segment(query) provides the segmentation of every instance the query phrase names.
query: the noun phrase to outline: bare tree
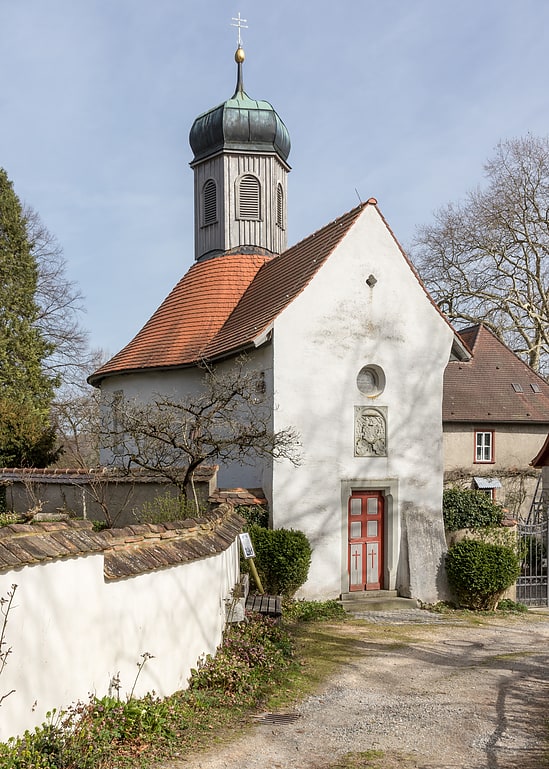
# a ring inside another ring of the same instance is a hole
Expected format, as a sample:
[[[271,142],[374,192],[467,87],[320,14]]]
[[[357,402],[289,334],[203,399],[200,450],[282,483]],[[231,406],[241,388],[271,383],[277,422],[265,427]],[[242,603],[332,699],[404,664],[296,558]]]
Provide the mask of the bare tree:
[[[115,399],[111,405],[112,421],[110,428],[104,428],[102,442],[105,448],[109,448],[119,465],[129,471],[133,467],[139,467],[155,473],[177,486],[185,496],[194,472],[204,461],[250,463],[255,457],[286,458],[298,465],[298,436],[292,428],[274,432],[272,428],[272,411],[265,393],[265,383],[261,372],[247,370],[247,360],[240,358],[231,369],[221,373],[216,369],[206,368],[201,393],[180,399],[160,394],[155,395],[147,402]]]
[[[128,483],[126,477],[114,468],[99,468],[96,470],[90,469],[87,476],[83,482],[76,484],[82,491],[84,504],[88,496],[101,510],[105,527],[114,528],[133,500],[136,487],[134,482]]]
[[[548,372],[549,366],[549,138],[527,137],[499,142],[492,159],[484,165],[486,185],[468,193],[464,201],[448,205],[435,213],[434,223],[418,228],[411,256],[433,297],[451,321],[462,321],[469,324],[482,321],[536,370]]]
[[[13,603],[17,586],[16,584],[12,584],[10,589],[7,592],[7,597],[1,596],[0,599],[0,677],[3,672],[7,664],[8,658],[12,652],[12,648],[7,646],[6,637],[6,631],[10,613],[14,608]],[[0,695],[0,707],[6,698],[15,692],[15,688],[9,691]]]
[[[75,382],[66,382],[57,392],[51,410],[51,417],[63,452],[60,460],[65,467],[93,468],[99,466],[99,445],[101,430],[100,392],[85,382],[84,375],[99,368],[108,358],[102,350],[90,351],[87,357],[88,363],[84,368],[82,364],[82,378]]]
[[[67,263],[60,245],[56,238],[44,225],[38,213],[28,206],[24,206],[24,215],[32,254],[36,262],[38,272],[35,298],[38,308],[37,325],[46,341],[53,347],[53,351],[44,362],[44,368],[49,374],[58,376],[61,382],[71,384],[81,382],[92,369],[92,354],[88,347],[88,333],[81,325],[81,316],[84,311],[83,297],[76,283],[68,279],[66,272]]]
[[[91,468],[99,466],[99,439],[101,428],[99,393],[91,388],[89,393],[77,387],[64,388],[59,392],[52,406],[52,420],[63,451],[61,459],[62,465],[66,467]]]

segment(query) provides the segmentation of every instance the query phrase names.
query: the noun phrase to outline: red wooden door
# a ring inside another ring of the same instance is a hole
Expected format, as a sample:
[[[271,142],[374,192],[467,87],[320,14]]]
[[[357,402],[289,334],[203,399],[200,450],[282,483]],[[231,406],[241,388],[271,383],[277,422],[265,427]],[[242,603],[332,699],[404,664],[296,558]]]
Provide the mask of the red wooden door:
[[[348,534],[349,546],[348,550],[349,591],[378,590],[383,588],[383,533],[384,501],[382,493],[378,491],[359,491],[353,493],[349,500],[348,517]]]

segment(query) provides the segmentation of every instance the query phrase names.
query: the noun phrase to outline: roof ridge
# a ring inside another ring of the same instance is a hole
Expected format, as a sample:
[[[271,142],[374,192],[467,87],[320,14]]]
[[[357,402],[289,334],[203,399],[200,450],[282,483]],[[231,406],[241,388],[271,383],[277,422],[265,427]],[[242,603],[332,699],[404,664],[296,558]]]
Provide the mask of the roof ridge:
[[[275,257],[275,260],[307,241],[316,236],[325,230],[334,226],[342,220],[351,216],[355,216],[369,205],[377,205],[377,200],[374,198],[369,198],[367,202],[362,202],[358,205],[327,223],[303,238],[299,241],[288,248],[283,252]]]

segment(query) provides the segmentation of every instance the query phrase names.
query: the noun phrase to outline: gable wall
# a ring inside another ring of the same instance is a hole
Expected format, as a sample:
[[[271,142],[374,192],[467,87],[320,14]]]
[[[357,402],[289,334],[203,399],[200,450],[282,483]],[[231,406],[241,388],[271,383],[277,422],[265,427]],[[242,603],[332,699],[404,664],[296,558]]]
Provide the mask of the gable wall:
[[[311,597],[345,593],[347,563],[346,502],[351,488],[379,487],[386,490],[388,505],[392,506],[393,550],[389,585],[426,600],[437,594],[441,553],[444,548],[441,513],[442,471],[442,442],[441,409],[443,372],[448,359],[454,334],[429,301],[375,208],[369,206],[304,292],[276,320],[274,332],[274,387],[279,408],[275,413],[275,426],[291,424],[301,431],[303,442],[303,466],[296,470],[284,464],[275,465],[272,505],[275,525],[304,529],[314,548],[312,569],[304,593]],[[388,446],[387,457],[354,457],[354,407],[369,405],[387,410]],[[427,528],[433,536],[421,546],[433,561],[429,585],[422,585],[419,575],[410,576],[406,552],[408,540],[417,553],[419,532]],[[360,368],[368,363],[383,367],[387,384],[383,394],[371,399],[360,393],[355,382]],[[372,289],[365,282],[371,273],[378,281]]]

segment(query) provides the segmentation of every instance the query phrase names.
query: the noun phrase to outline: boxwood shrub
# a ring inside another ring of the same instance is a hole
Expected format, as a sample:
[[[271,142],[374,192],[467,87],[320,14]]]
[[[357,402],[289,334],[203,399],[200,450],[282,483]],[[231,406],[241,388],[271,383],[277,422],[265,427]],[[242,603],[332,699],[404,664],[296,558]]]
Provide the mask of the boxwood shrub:
[[[269,529],[256,525],[251,525],[249,531],[256,555],[255,562],[263,587],[267,593],[292,597],[307,578],[311,561],[311,546],[305,534],[301,531],[290,529]]]
[[[489,610],[494,609],[503,592],[515,582],[520,572],[520,558],[515,548],[504,545],[491,543],[473,539],[465,539],[450,547],[446,557],[446,567],[449,583],[460,606],[476,610]]]
[[[503,518],[503,508],[493,502],[485,493],[472,489],[465,490],[454,488],[450,488],[443,491],[443,514],[445,529],[449,532],[467,528],[474,529],[492,526],[499,526]]]

